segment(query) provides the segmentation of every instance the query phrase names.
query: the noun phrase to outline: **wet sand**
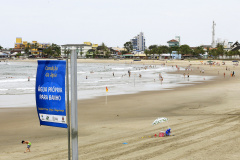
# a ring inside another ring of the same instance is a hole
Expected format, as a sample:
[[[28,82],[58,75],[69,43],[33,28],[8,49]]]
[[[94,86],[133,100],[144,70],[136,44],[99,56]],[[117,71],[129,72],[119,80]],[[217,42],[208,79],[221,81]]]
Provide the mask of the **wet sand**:
[[[192,71],[179,71],[178,74],[190,72],[190,77],[197,74],[217,76],[213,81],[205,81],[189,86],[181,87],[164,91],[152,91],[135,94],[117,95],[108,97],[108,104],[105,103],[105,97],[99,97],[95,99],[84,100],[78,101],[79,147],[79,159],[85,160],[100,159],[108,160],[113,159],[130,159],[128,160],[141,159],[173,159],[177,160],[182,159],[232,159],[236,160],[240,158],[239,146],[240,142],[240,113],[239,108],[240,100],[238,97],[240,94],[240,71],[239,66],[236,67],[230,62],[225,65],[216,66],[203,65],[198,61],[155,61],[149,61],[134,62],[134,63],[155,64],[167,63],[166,65],[176,65],[185,67],[192,63]],[[0,124],[1,128],[0,137],[0,160],[10,159],[14,160],[29,159],[45,160],[54,159],[67,159],[67,129],[44,126],[39,126],[39,123],[35,107],[27,107],[25,108],[0,108]],[[170,137],[155,137],[154,135],[169,127],[173,130]],[[21,144],[21,140],[28,140],[32,142],[31,153],[23,153],[27,146]],[[159,117],[167,117],[169,121],[152,127],[152,122]],[[101,63],[112,63],[114,60],[107,61],[102,59]],[[230,74],[234,69],[236,76],[231,78]],[[200,69],[204,69],[206,73],[200,73]],[[226,70],[226,65],[229,67],[230,71]],[[123,63],[130,63],[133,61],[126,61]],[[226,77],[222,76],[225,71]],[[77,60],[80,62],[86,60]],[[90,60],[96,62],[100,61]],[[125,142],[129,144],[122,144]]]

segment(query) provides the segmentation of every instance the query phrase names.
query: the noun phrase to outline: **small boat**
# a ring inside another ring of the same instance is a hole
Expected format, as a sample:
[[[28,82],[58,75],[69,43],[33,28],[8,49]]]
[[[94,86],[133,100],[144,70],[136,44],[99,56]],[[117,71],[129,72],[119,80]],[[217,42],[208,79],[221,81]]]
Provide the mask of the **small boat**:
[[[141,59],[135,59],[132,61],[141,61]]]

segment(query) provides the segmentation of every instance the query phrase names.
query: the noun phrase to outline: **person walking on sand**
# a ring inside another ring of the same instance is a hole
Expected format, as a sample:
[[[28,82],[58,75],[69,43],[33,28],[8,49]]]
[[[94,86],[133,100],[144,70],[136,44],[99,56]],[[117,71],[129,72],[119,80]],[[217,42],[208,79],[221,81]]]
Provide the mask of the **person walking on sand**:
[[[27,148],[24,153],[26,153],[28,150],[30,153],[31,142],[30,141],[26,141],[22,140],[22,144],[27,144]]]

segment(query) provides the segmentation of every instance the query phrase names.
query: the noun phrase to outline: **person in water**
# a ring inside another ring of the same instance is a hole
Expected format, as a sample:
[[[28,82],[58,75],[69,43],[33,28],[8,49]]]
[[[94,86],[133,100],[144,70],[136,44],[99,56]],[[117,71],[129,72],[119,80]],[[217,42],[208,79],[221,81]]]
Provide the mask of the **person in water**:
[[[22,144],[27,144],[27,148],[25,152],[24,152],[25,154],[28,150],[30,153],[31,142],[30,141],[26,141],[22,140]]]

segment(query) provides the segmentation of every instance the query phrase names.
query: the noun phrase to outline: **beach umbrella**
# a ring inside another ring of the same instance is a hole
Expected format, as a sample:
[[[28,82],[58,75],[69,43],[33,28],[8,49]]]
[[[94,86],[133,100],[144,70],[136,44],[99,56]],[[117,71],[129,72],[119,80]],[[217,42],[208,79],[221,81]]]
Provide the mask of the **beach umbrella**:
[[[154,121],[152,124],[153,125],[157,125],[155,124],[162,123],[168,121],[168,118],[162,117],[160,118],[158,118],[155,120]]]

